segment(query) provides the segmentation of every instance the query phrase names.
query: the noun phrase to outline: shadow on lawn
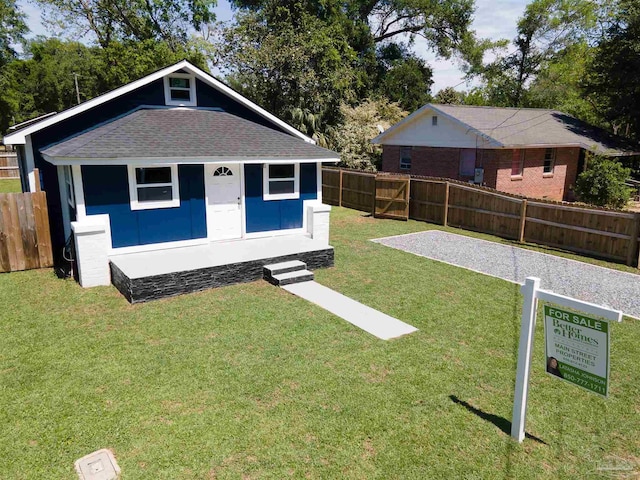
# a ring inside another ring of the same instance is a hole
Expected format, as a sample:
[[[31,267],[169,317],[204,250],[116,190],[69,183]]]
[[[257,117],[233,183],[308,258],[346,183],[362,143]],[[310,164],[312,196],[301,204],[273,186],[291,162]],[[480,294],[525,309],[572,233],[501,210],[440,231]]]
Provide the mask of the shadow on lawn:
[[[450,395],[449,397],[453,402],[462,406],[482,419],[491,422],[501,430],[508,435],[511,435],[511,422],[504,418],[493,414],[487,413],[460,399],[454,395]],[[535,436],[529,434],[525,432],[526,439],[527,438],[543,444],[548,445],[545,441]]]

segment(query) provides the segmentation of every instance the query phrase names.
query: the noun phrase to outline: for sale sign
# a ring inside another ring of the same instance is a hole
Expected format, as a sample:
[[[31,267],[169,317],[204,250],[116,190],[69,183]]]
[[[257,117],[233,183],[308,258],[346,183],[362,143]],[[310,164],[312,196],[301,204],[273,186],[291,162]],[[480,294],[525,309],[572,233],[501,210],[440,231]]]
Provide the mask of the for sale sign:
[[[608,393],[609,361],[609,323],[604,320],[598,320],[578,313],[562,310],[545,304],[544,309],[545,343],[546,347],[546,370],[549,374],[606,397]]]

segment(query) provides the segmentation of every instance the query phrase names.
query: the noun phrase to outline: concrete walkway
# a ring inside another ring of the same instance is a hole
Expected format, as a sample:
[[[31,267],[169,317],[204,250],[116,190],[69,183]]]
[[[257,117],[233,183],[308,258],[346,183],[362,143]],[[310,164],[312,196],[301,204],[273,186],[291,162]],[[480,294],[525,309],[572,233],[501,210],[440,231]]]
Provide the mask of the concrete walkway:
[[[640,275],[610,269],[569,259],[512,246],[436,230],[372,240],[384,245],[516,283],[523,283],[526,277],[533,276],[541,279],[541,288],[575,298],[620,310],[626,315],[640,319]]]
[[[417,331],[416,328],[403,322],[358,302],[313,281],[299,283],[283,286],[282,288],[317,305],[365,331],[381,339],[386,340],[399,337]]]

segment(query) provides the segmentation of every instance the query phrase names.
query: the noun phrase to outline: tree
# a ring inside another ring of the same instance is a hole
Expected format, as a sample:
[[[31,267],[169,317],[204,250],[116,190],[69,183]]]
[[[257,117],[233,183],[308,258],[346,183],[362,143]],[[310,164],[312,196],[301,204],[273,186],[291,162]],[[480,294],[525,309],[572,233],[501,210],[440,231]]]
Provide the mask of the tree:
[[[354,108],[343,103],[340,108],[344,122],[335,129],[332,139],[332,147],[341,152],[341,166],[374,172],[381,165],[381,146],[370,143],[372,139],[382,131],[404,118],[408,113],[402,110],[398,104],[383,98],[377,99],[367,99]]]
[[[135,41],[158,40],[165,42],[172,50],[176,51],[186,44],[191,30],[199,31],[202,27],[216,19],[213,10],[217,0],[168,0],[164,1],[152,0],[34,0],[45,14],[45,19],[58,33],[78,39],[84,38],[88,32],[93,34],[97,43],[105,48],[113,41]]]
[[[430,89],[433,82],[431,69],[425,62],[410,51],[407,45],[394,43],[389,43],[378,48],[377,58],[378,66],[378,77],[375,83],[377,93],[400,105],[404,110],[413,111],[431,101]]]
[[[529,102],[527,87],[537,76],[544,67],[562,55],[565,50],[578,43],[585,41],[597,24],[599,9],[598,3],[588,0],[534,0],[526,6],[524,15],[518,22],[518,35],[513,41],[513,50],[506,54],[499,54],[496,60],[482,68],[469,70],[469,76],[480,74],[484,80],[490,103],[499,106],[527,106]],[[503,51],[509,46],[502,44],[497,47]]]
[[[228,69],[226,78],[232,86],[246,96],[309,135],[319,135],[326,133],[324,125],[337,125],[340,102],[354,100],[354,87],[358,82],[358,76],[352,65],[356,55],[345,41],[338,25],[328,24],[305,12],[282,9],[280,22],[270,26],[260,14],[252,11],[237,14],[237,25],[225,31],[222,54]]]
[[[631,169],[625,168],[618,162],[603,156],[591,155],[588,159],[588,169],[580,174],[577,179],[575,190],[579,200],[590,204],[615,208],[624,208],[630,199],[631,189],[625,186],[625,182],[630,175]]]
[[[351,0],[327,0],[320,2],[305,0],[235,0],[231,3],[237,8],[236,22],[225,30],[223,57],[230,83],[248,97],[289,121],[313,118],[315,122],[293,123],[310,133],[309,123],[318,124],[320,133],[327,134],[332,126],[338,125],[341,119],[340,103],[354,104],[360,99],[381,95],[401,103],[404,108],[415,109],[430,100],[431,69],[410,50],[414,38],[421,35],[440,56],[449,57],[456,54],[464,58],[478,58],[478,43],[469,28],[474,0],[384,0],[367,2]]]
[[[635,0],[621,0],[619,10],[596,49],[593,60],[588,65],[588,73],[585,85],[585,92],[589,100],[593,103],[609,124],[611,129],[616,133],[640,140],[640,4]]]
[[[464,92],[457,91],[452,87],[447,87],[437,92],[434,99],[435,103],[440,104],[446,104],[459,105],[464,104]]]
[[[24,42],[24,36],[28,31],[25,21],[25,17],[23,13],[19,11],[15,1],[13,0],[0,0],[0,133],[5,132],[9,125],[14,121],[13,114],[17,110],[19,102],[19,96],[18,92],[19,82],[12,69],[7,66],[17,58],[16,52],[12,46]]]
[[[475,45],[473,33],[469,28],[471,23],[474,5],[473,0],[373,0],[369,1],[355,0],[327,0],[320,2],[305,0],[232,0],[232,4],[236,7],[262,13],[269,23],[277,21],[283,10],[297,8],[328,23],[341,23],[349,33],[351,47],[361,55],[374,45],[392,41],[407,35],[423,37],[442,57],[448,58],[456,52],[472,55],[476,53],[473,49]]]
[[[160,68],[182,59],[184,54],[173,52],[166,43],[149,40],[142,42],[119,42],[113,41],[105,48],[94,46],[90,47],[78,42],[61,40],[53,38],[39,37],[25,44],[25,58],[13,61],[5,70],[6,74],[21,80],[13,91],[14,101],[11,107],[12,123],[16,123],[54,111],[61,111],[77,104],[77,97],[74,78],[77,74],[80,101],[85,101],[146,75]],[[197,65],[204,66],[204,60],[198,52],[191,52],[190,60]]]
[[[24,36],[28,31],[25,21],[25,15],[18,8],[15,0],[0,0],[0,68],[7,64],[16,57],[16,53],[12,45],[23,43]]]

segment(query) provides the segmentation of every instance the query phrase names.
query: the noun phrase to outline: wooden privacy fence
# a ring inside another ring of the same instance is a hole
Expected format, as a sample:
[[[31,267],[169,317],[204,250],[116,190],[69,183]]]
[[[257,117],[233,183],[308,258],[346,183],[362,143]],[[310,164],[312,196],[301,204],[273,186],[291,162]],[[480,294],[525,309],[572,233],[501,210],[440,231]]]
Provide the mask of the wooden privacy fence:
[[[49,267],[53,265],[53,261],[46,195],[45,191],[34,193],[12,193],[0,194],[0,272],[6,272]]]
[[[0,150],[0,178],[19,178],[19,170],[17,160],[17,154]]]
[[[409,215],[410,187],[410,176],[385,175],[375,175],[375,200],[373,213],[375,217],[407,220]]]
[[[640,214],[574,206],[530,199],[501,193],[491,189],[439,178],[411,177],[406,190],[410,198],[408,206],[408,218],[495,235],[521,242],[528,242],[563,249],[633,265],[638,265],[640,226]],[[385,204],[382,198],[389,200],[389,191],[380,195],[377,188],[381,176],[376,174],[326,168],[323,171],[323,202],[343,206],[373,213]],[[354,188],[353,179],[358,176],[358,198],[349,197],[350,202],[345,202],[346,188]],[[396,194],[400,192],[400,183],[407,177],[384,175],[396,181]]]

